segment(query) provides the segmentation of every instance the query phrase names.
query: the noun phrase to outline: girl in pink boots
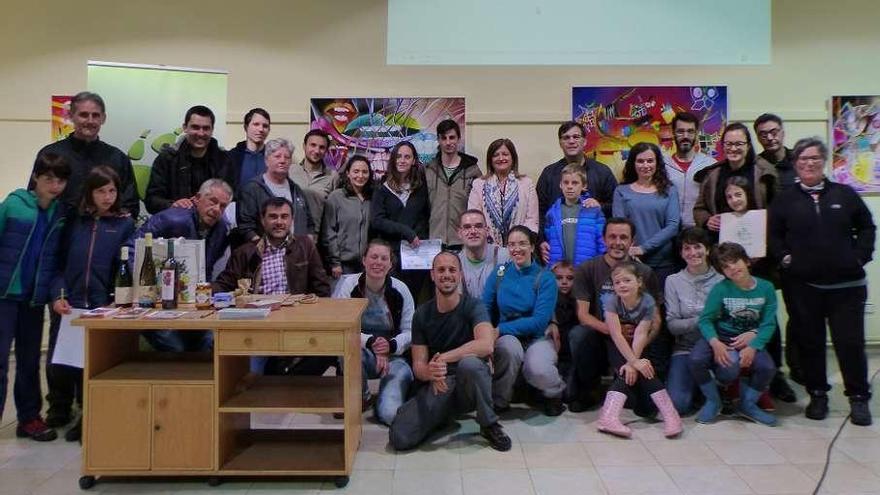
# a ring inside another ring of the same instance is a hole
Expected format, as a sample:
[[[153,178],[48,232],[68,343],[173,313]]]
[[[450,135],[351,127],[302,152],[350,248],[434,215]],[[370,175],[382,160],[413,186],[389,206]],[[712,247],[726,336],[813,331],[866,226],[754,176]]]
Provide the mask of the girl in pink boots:
[[[608,392],[598,422],[599,431],[622,437],[629,438],[633,431],[619,420],[629,391],[649,395],[664,421],[664,435],[669,438],[677,436],[682,432],[682,422],[662,382],[656,377],[652,363],[641,355],[656,333],[651,331],[655,308],[655,302],[651,295],[643,292],[643,281],[638,273],[637,265],[631,261],[616,265],[611,274],[614,293],[602,297],[605,320],[615,347],[609,349],[609,363],[618,372]]]

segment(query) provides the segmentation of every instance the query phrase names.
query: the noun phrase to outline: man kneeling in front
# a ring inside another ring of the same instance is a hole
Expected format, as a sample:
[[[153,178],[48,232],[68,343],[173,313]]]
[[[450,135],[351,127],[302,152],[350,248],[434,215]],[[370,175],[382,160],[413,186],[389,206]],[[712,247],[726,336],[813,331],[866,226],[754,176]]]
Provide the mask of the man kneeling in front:
[[[460,293],[461,265],[459,258],[451,252],[442,252],[433,259],[431,277],[435,285],[435,297],[419,307],[414,314],[412,325],[412,358],[414,374],[419,388],[414,397],[400,407],[390,429],[390,443],[397,451],[415,448],[432,432],[461,413],[476,410],[476,418],[482,436],[487,439],[491,447],[500,451],[510,451],[512,441],[504,432],[493,409],[492,396],[492,375],[489,358],[494,348],[495,335],[487,310],[481,301]]]

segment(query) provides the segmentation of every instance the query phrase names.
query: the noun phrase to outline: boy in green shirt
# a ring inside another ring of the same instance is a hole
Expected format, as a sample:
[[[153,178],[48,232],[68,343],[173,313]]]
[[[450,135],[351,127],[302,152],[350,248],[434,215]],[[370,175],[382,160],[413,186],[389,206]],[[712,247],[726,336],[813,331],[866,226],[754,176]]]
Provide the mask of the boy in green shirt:
[[[706,402],[698,414],[697,421],[701,423],[711,423],[719,413],[722,405],[715,380],[725,384],[738,379],[742,371],[749,371],[740,384],[739,413],[748,419],[770,426],[776,426],[776,417],[758,408],[757,401],[775,374],[775,365],[764,347],[776,331],[777,301],[773,285],[768,281],[752,276],[749,270],[749,259],[743,247],[734,243],[723,243],[712,252],[711,260],[716,270],[724,274],[725,279],[713,287],[708,296],[698,324],[703,337],[695,346],[690,355],[690,368],[695,380],[706,398]],[[710,371],[714,371],[714,380]]]

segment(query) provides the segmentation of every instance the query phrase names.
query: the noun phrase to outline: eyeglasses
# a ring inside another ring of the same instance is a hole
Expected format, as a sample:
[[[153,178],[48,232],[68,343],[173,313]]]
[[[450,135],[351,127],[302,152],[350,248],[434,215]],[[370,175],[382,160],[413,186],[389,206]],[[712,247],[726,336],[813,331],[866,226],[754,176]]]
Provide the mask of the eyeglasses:
[[[723,144],[724,148],[732,149],[737,148],[741,148],[746,147],[748,143],[746,142],[739,141],[737,142],[724,142]]]
[[[776,138],[779,134],[781,130],[781,128],[776,128],[765,131],[760,131],[757,133],[759,137],[763,139],[770,138]]]

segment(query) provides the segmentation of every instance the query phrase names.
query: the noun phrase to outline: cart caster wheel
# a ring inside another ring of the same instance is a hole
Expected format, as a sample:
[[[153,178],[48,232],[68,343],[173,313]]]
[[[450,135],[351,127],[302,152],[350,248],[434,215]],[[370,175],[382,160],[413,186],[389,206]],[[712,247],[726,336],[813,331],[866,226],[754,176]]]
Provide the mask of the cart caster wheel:
[[[334,483],[337,488],[343,488],[347,486],[349,482],[349,476],[339,476],[334,479]]]
[[[79,478],[79,485],[80,489],[85,490],[91,489],[96,483],[96,478],[93,476],[83,476]]]
[[[218,486],[222,484],[222,479],[219,477],[209,477],[207,481],[208,486],[213,487],[214,487]]]

